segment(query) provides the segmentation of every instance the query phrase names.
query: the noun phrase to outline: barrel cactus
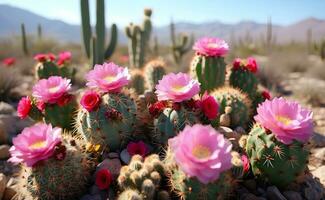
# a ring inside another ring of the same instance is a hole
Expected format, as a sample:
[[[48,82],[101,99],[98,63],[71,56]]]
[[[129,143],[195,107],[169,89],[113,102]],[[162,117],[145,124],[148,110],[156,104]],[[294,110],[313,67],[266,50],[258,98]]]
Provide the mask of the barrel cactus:
[[[165,70],[166,65],[164,61],[160,59],[156,59],[151,61],[146,64],[144,70],[145,70],[146,80],[148,86],[151,91],[155,90],[155,86],[159,83],[157,82],[162,79],[162,78],[166,73],[166,68]]]
[[[135,90],[136,94],[138,94],[139,95],[144,93],[146,88],[145,78],[142,71],[138,70],[133,70],[132,73],[131,84],[130,84],[133,89]]]

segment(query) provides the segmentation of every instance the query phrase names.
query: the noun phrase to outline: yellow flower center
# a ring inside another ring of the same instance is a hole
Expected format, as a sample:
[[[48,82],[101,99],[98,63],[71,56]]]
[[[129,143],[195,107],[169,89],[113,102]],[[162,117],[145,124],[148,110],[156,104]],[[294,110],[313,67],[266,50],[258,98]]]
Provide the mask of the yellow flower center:
[[[207,47],[208,45],[208,48],[218,48],[219,46],[219,44],[217,43],[210,42],[212,43],[208,43]]]
[[[58,92],[57,91],[61,88],[59,86],[56,86],[49,88],[49,92],[52,93]]]
[[[241,61],[241,65],[244,66],[245,66],[249,63],[248,62],[246,59],[242,59]]]
[[[280,122],[285,125],[289,125],[292,121],[289,117],[285,116],[277,115],[276,118],[277,121]]]
[[[184,86],[178,85],[174,85],[172,88],[173,91],[180,92],[185,90],[186,88]]]
[[[114,75],[108,75],[103,79],[109,82],[111,82],[115,80],[116,76]]]
[[[36,142],[30,145],[29,147],[32,149],[37,149],[42,148],[46,146],[46,141],[36,141]]]
[[[211,156],[212,153],[209,148],[206,147],[201,145],[198,145],[194,147],[192,151],[192,153],[195,157],[199,159],[203,159],[208,157]]]

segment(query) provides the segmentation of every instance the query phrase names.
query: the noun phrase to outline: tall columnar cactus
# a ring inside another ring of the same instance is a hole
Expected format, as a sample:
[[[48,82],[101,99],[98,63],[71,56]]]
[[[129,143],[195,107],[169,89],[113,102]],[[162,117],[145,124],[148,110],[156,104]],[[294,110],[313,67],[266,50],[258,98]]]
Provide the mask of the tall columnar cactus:
[[[91,111],[87,111],[83,109],[79,110],[78,115],[76,120],[76,124],[78,132],[82,135],[85,140],[93,144],[100,144],[103,148],[107,148],[111,151],[115,151],[125,147],[132,136],[133,130],[134,132],[135,122],[136,106],[134,101],[128,95],[121,93],[115,94],[107,94],[101,97],[101,103],[98,108]]]
[[[189,36],[185,34],[180,34],[176,35],[175,30],[175,26],[173,22],[171,22],[170,25],[170,30],[172,46],[172,50],[174,61],[178,64],[180,64],[182,60],[182,57],[191,49],[194,42],[194,38],[192,35],[190,39]]]
[[[118,178],[118,184],[120,188],[121,192],[118,198],[120,200],[127,200],[138,199],[149,200],[153,199],[162,200],[166,200],[170,199],[168,192],[160,189],[161,184],[165,176],[165,171],[164,164],[160,160],[158,154],[153,154],[149,156],[142,162],[142,157],[138,155],[133,156],[128,166],[124,166],[121,170],[120,174]]]
[[[22,44],[22,48],[23,52],[25,55],[29,55],[28,45],[27,43],[27,39],[25,27],[24,23],[21,24],[21,28]]]
[[[277,186],[283,188],[287,186],[292,182],[306,169],[308,158],[309,152],[307,149],[305,144],[295,141],[291,144],[287,145],[282,143],[277,140],[272,132],[270,132],[259,125],[255,125],[250,132],[246,144],[245,149],[249,157],[253,173],[261,179]]]
[[[273,43],[275,42],[275,37],[273,36],[272,25],[272,20],[273,19],[269,18],[267,23],[266,36],[266,42],[265,40],[266,50],[268,54],[270,54],[272,50]]]
[[[99,64],[103,63],[105,59],[109,59],[114,52],[117,42],[117,26],[114,24],[112,24],[111,29],[111,38],[110,42],[108,46],[105,51],[106,40],[105,42],[106,35],[105,18],[105,5],[104,0],[97,0],[96,3],[96,32],[93,36],[96,36],[96,41],[92,40],[92,35],[90,20],[89,9],[89,0],[80,0],[81,15],[82,23],[82,27],[84,47],[88,58],[92,58],[95,64]],[[97,50],[91,50],[91,46]]]
[[[130,66],[134,68],[142,68],[145,61],[146,52],[147,52],[151,34],[152,30],[152,25],[151,20],[152,10],[150,9],[145,9],[144,12],[144,18],[143,23],[140,27],[140,25],[135,25],[132,23],[128,26],[125,28],[126,35],[129,39],[129,43],[128,47],[129,53],[129,58]]]
[[[142,71],[138,70],[133,70],[135,71],[132,71],[131,83],[131,87],[135,90],[136,94],[138,94],[139,95],[144,93],[146,88],[144,87],[146,87],[145,82],[145,78]]]
[[[325,40],[323,40],[320,45],[319,52],[319,54],[322,60],[325,60]]]
[[[37,35],[39,40],[43,39],[42,38],[42,29],[41,24],[38,24],[37,29]]]
[[[57,153],[61,153],[61,155],[57,154],[58,156],[42,161],[43,162],[32,167],[22,166],[17,183],[18,199],[29,199],[48,200],[63,199],[61,200],[78,199],[86,191],[91,175],[91,164],[89,160],[87,160],[87,156],[82,146],[82,141],[71,137],[70,134],[64,136],[61,145],[56,147],[55,146]]]
[[[224,85],[226,74],[226,64],[224,60],[224,56],[228,53],[229,48],[227,43],[225,41],[218,38],[202,38],[196,42],[193,48],[196,52],[196,54],[192,60],[191,65],[191,73],[193,77],[198,79],[201,85],[200,84],[201,89],[201,93],[204,93],[206,91],[211,91],[215,89]]]
[[[155,87],[158,83],[158,81],[162,79],[162,78],[166,73],[166,65],[164,61],[160,59],[156,59],[147,63],[144,69],[145,71],[145,75],[147,85],[148,83],[149,90],[153,91],[154,89],[155,91]]]
[[[252,105],[251,101],[247,95],[243,93],[239,90],[231,87],[223,87],[212,92],[211,95],[212,96],[218,101],[219,105],[219,117],[220,125],[224,126],[228,126],[234,128],[238,126],[246,127],[252,115],[251,107]]]

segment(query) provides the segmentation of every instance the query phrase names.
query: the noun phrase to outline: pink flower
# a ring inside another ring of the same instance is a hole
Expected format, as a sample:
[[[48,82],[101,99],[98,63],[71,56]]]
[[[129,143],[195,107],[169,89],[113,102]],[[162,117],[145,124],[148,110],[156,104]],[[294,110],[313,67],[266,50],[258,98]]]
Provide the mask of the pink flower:
[[[109,92],[113,93],[117,93],[121,91],[122,87],[128,84],[130,79],[130,75],[127,68],[124,68],[117,65],[111,62],[112,63],[105,63],[102,65],[95,65],[94,69],[89,72],[86,74],[87,84],[88,87],[100,90],[100,91],[105,93]]]
[[[200,108],[201,108],[205,116],[210,120],[212,120],[216,118],[218,114],[219,106],[217,102],[213,96],[211,96],[206,92],[205,92],[201,99],[199,103]]]
[[[48,125],[43,123],[39,123],[24,129],[17,137],[13,138],[13,145],[10,149],[11,158],[8,161],[16,164],[21,163],[25,163],[29,167],[31,167],[39,161],[47,159],[53,155],[56,145],[61,144],[61,134],[62,130],[59,128],[53,128],[50,124]]]
[[[86,91],[82,97],[80,103],[84,109],[85,109],[89,112],[95,109],[99,106],[100,101],[100,97],[99,94],[94,91],[88,90],[90,91]]]
[[[48,53],[47,56],[50,61],[54,61],[56,58],[56,56],[52,53]]]
[[[269,91],[268,90],[264,90],[262,93],[263,98],[266,99],[270,100],[271,99],[271,95]]]
[[[190,76],[184,73],[177,73],[179,74],[170,73],[170,74],[163,76],[162,80],[159,80],[159,82],[156,86],[156,90],[155,92],[157,95],[159,101],[170,100],[176,102],[182,102],[182,101],[191,99],[194,96],[199,93],[200,89],[200,86],[197,80],[192,79]]]
[[[193,48],[196,52],[198,54],[205,56],[220,57],[224,56],[228,53],[229,49],[229,47],[227,43],[223,40],[218,38],[209,37],[205,37],[200,39],[194,44]]]
[[[39,100],[36,104],[36,106],[38,109],[39,110],[42,112],[44,111],[46,106],[44,102],[40,101]]]
[[[252,73],[256,73],[258,69],[257,63],[255,59],[256,58],[250,57],[248,58],[247,59],[247,66],[248,70],[252,72]]]
[[[99,170],[96,174],[95,184],[97,185],[99,189],[103,190],[107,190],[111,184],[113,180],[111,172],[107,169],[103,169]]]
[[[250,166],[249,160],[246,155],[242,155],[241,158],[241,159],[243,163],[243,169],[244,173],[245,173],[249,172]]]
[[[57,64],[59,65],[63,65],[71,60],[71,52],[67,51],[63,51],[65,52],[60,52],[58,58]]]
[[[8,67],[14,65],[16,63],[16,59],[13,57],[9,57],[4,59],[3,58],[2,62],[4,65]]]
[[[212,127],[209,125],[205,126],[200,124],[197,124],[193,126],[186,126],[177,136],[173,138],[168,140],[169,147],[174,155],[174,160],[178,165],[187,175],[191,177],[195,176],[201,182],[205,184],[212,182],[218,179],[221,173],[231,168],[232,167],[231,160],[231,152],[232,146],[230,142],[224,138],[224,136],[218,132]]]
[[[47,79],[43,79],[39,80],[33,88],[33,92],[32,95],[39,101],[46,103],[54,104],[58,102],[70,89],[71,88],[70,79],[63,78],[59,76],[52,76]]]
[[[17,109],[17,113],[18,117],[20,117],[22,119],[26,118],[28,115],[32,107],[32,103],[29,97],[27,96],[25,97],[24,97],[19,101]]]
[[[313,132],[312,112],[308,110],[303,108],[296,102],[286,100],[283,98],[275,98],[271,100],[267,100],[258,106],[257,111],[258,114],[254,117],[255,121],[262,125],[265,128],[270,130],[275,136],[279,141],[285,144],[289,144],[296,140],[302,142],[307,142]]]
[[[138,142],[130,142],[127,146],[127,150],[130,156],[132,157],[132,156],[137,154],[143,156],[141,157],[145,157],[149,152],[147,145],[144,142],[140,141]]]
[[[166,108],[167,104],[167,103],[163,101],[159,101],[155,102],[156,103],[150,105],[149,108],[149,113],[154,117],[158,117],[163,111]]]
[[[233,69],[236,70],[242,69],[247,70],[253,73],[256,73],[258,71],[258,67],[256,61],[253,57],[248,57],[247,59],[243,59],[237,58],[233,61]]]
[[[34,60],[38,61],[39,62],[45,62],[48,58],[47,54],[39,53],[41,54],[37,54],[34,56]]]

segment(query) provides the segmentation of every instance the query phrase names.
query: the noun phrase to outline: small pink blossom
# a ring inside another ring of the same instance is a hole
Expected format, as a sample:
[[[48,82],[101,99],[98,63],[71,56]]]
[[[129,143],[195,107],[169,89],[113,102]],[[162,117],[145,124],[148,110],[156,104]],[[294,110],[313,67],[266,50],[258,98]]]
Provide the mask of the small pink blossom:
[[[251,57],[246,58],[248,59],[244,59],[236,58],[233,62],[233,69],[236,70],[242,69],[247,70],[253,73],[256,73],[258,70],[258,66],[256,61],[255,58]]]
[[[60,100],[60,98],[67,94],[71,87],[70,80],[70,79],[63,78],[59,76],[52,76],[47,79],[42,79],[37,82],[34,86],[32,95],[39,101],[45,103],[55,104],[56,103]]]
[[[4,65],[8,67],[14,65],[16,63],[16,59],[13,57],[9,57],[4,59],[3,58],[2,62]]]
[[[102,65],[95,65],[94,69],[89,72],[86,74],[87,84],[88,87],[99,90],[100,92],[107,93],[117,93],[121,91],[122,87],[127,85],[128,84],[130,79],[130,75],[127,68],[124,68],[117,65],[111,62],[112,63],[105,63]]]
[[[193,48],[196,52],[196,53],[204,56],[219,57],[225,56],[228,52],[229,51],[229,47],[227,43],[223,40],[218,38],[209,37],[205,37],[200,39],[194,44]]]
[[[156,93],[159,101],[170,100],[174,102],[180,102],[191,99],[194,96],[199,93],[200,89],[200,86],[197,80],[192,79],[190,76],[184,73],[177,73],[179,74],[170,73],[170,74],[163,76],[162,80],[159,80],[159,82],[156,86],[156,90],[155,93]]]
[[[63,51],[65,52],[60,52],[58,58],[57,64],[59,65],[63,65],[70,61],[72,56],[71,52],[67,51]]]
[[[99,106],[100,100],[100,95],[94,91],[93,91],[90,90],[85,92],[80,101],[80,103],[84,109],[85,109],[89,112],[93,111],[95,109]]]
[[[138,142],[130,142],[127,146],[127,150],[130,156],[132,157],[132,156],[137,154],[143,156],[141,157],[145,157],[149,152],[147,145],[144,142],[140,141]]]
[[[61,144],[61,137],[62,129],[58,128],[53,128],[50,124],[48,125],[43,123],[39,123],[24,129],[17,137],[13,138],[13,145],[10,149],[11,158],[8,161],[15,164],[24,163],[29,167],[31,167],[38,162],[42,160],[45,160],[52,156],[55,150],[56,145]]]
[[[205,184],[212,182],[218,179],[221,173],[231,168],[232,167],[231,160],[232,158],[231,153],[232,145],[224,136],[209,125],[205,126],[200,124],[197,124],[193,126],[187,126],[175,137],[168,140],[168,143],[174,156],[175,161],[185,174],[191,177],[195,177],[201,182]]]
[[[19,101],[17,109],[17,113],[18,117],[21,117],[19,118],[23,119],[27,117],[29,113],[32,108],[32,103],[29,97],[27,96],[25,97],[24,97]]]
[[[256,122],[272,132],[279,141],[285,144],[289,144],[296,140],[302,142],[307,142],[311,136],[313,132],[313,124],[312,117],[313,113],[310,111],[301,107],[297,102],[287,100],[283,98],[274,98],[271,100],[267,100],[258,106],[257,110],[257,114],[254,118]]]

